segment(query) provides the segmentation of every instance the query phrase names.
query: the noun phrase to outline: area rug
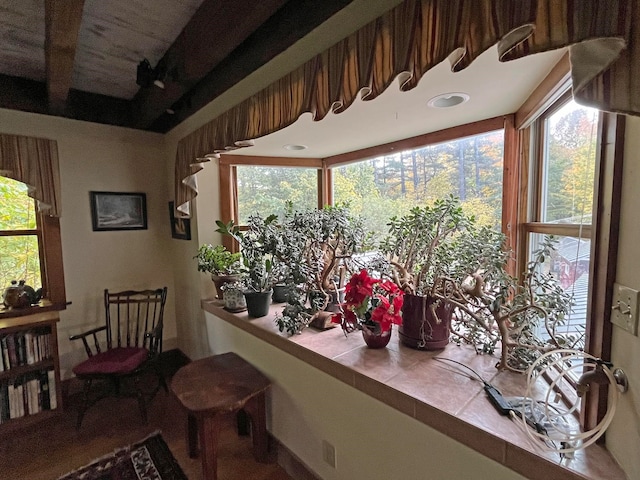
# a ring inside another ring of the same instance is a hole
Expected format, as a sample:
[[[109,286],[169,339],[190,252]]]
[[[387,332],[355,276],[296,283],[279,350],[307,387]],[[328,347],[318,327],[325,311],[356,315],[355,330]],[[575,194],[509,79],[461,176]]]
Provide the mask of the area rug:
[[[146,438],[132,445],[117,450],[94,461],[90,464],[60,477],[58,480],[188,480],[158,430]]]

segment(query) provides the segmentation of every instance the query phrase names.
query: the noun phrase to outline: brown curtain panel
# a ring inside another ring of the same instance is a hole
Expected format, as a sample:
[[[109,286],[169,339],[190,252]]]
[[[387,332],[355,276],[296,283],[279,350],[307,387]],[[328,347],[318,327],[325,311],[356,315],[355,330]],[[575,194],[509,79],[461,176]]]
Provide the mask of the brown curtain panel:
[[[463,69],[483,52],[497,43],[501,61],[569,46],[575,98],[603,110],[640,114],[640,99],[632,95],[640,86],[639,33],[630,20],[638,18],[637,0],[407,0],[398,6],[262,90],[185,137],[179,143],[176,159],[176,204],[180,212],[188,216],[188,202],[198,194],[193,175],[202,168],[195,160],[205,154],[238,148],[240,142],[270,134],[295,122],[303,113],[310,112],[317,122],[331,112],[339,113],[346,109],[361,95],[364,100],[373,100],[397,79],[402,92],[414,88],[427,71],[449,57],[454,72]]]
[[[55,141],[41,138],[0,134],[0,175],[25,183],[28,187],[28,195],[38,201],[38,209],[52,216],[59,217],[61,213],[60,181],[59,172],[57,143]]]

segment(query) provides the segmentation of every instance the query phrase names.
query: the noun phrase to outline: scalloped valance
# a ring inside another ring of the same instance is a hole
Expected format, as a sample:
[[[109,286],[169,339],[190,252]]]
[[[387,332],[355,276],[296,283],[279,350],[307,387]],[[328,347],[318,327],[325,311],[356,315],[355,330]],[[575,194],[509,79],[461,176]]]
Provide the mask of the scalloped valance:
[[[406,0],[401,4],[263,89],[180,140],[175,162],[176,204],[180,215],[190,216],[189,203],[197,194],[195,175],[201,168],[204,155],[241,147],[244,142],[275,132],[292,124],[304,113],[310,112],[315,121],[321,120],[330,112],[339,113],[347,109],[361,93],[363,101],[375,99],[398,78],[402,92],[414,88],[426,72],[447,58],[451,61],[453,71],[462,70],[484,51],[497,44],[500,60],[505,61],[569,46],[574,98],[580,103],[606,111],[640,115],[640,36],[638,0],[473,0]]]

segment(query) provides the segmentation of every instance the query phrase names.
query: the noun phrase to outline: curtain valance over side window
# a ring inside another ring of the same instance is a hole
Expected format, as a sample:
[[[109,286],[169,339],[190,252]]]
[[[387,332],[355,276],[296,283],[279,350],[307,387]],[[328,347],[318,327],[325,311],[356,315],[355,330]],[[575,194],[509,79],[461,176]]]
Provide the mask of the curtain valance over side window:
[[[12,135],[0,134],[0,175],[25,183],[28,188],[28,195],[38,201],[38,209],[52,216],[59,217],[61,213],[60,181],[57,142],[49,139]]]
[[[426,72],[447,58],[452,62],[452,71],[459,71],[467,66],[484,51],[497,43],[501,62],[563,47],[570,47],[575,100],[603,110],[640,115],[640,96],[632,93],[640,91],[640,28],[632,29],[632,19],[640,22],[637,0],[473,0],[407,0],[398,6],[236,106],[194,131],[179,142],[176,158],[176,206],[185,215],[189,215],[189,201],[198,194],[194,174],[203,167],[195,160],[207,154],[237,148],[244,141],[267,135],[292,124],[304,113],[310,112],[317,122],[330,112],[339,113],[346,109],[361,95],[364,100],[375,99],[398,78],[401,90],[406,91],[415,87]]]

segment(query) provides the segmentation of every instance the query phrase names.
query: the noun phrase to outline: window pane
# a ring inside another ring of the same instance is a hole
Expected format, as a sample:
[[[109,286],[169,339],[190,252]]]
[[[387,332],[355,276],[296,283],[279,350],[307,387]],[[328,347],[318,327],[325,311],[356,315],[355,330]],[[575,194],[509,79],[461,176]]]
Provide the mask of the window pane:
[[[13,230],[36,229],[36,224],[35,201],[27,195],[27,187],[24,183],[0,176],[0,196],[2,207],[0,210],[0,230]]]
[[[256,214],[264,217],[273,214],[283,215],[288,201],[292,202],[294,209],[302,209],[317,208],[318,196],[317,169],[309,168],[269,167],[249,166],[237,166],[237,172],[239,224],[246,225],[249,216]]]
[[[34,288],[42,287],[41,282],[37,235],[23,235],[21,236],[6,236],[0,237],[0,284],[2,288],[6,288],[12,280],[25,280],[26,283]]]
[[[563,290],[573,297],[574,304],[573,309],[569,316],[556,324],[556,332],[570,340],[569,347],[583,349],[585,344],[586,320],[586,313],[588,301],[590,250],[590,240],[571,237],[555,236],[557,241],[554,254],[542,265],[543,273],[551,274],[558,280]],[[541,234],[530,234],[530,252],[535,251],[545,235]],[[544,325],[540,325],[539,337],[545,340],[549,337]]]
[[[500,228],[502,204],[503,154],[504,134],[502,130],[363,161],[334,169],[334,203],[349,203],[353,213],[360,215],[365,219],[367,229],[376,232],[386,232],[388,219],[393,216],[406,214],[414,206],[430,204],[437,199],[452,195],[459,197],[466,212],[475,215],[479,223]]]
[[[543,164],[542,222],[567,223],[591,223],[591,217],[595,168],[598,110],[580,106],[572,100],[545,120],[544,135],[545,142]]]

